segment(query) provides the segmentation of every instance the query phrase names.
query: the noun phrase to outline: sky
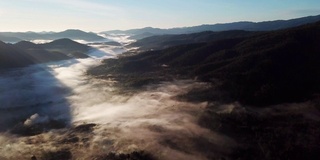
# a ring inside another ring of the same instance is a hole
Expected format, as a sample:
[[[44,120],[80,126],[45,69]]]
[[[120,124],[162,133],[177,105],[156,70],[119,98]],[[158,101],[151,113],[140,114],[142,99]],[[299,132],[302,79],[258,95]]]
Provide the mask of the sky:
[[[34,31],[38,32],[43,31],[62,31],[68,29],[80,29],[86,31],[98,32],[118,29],[122,30],[145,27],[170,28],[177,27],[194,26],[204,24],[209,24],[224,23],[242,21],[252,21],[256,22],[263,21],[284,19],[288,19],[320,14],[320,0],[0,0],[0,32],[9,31]]]

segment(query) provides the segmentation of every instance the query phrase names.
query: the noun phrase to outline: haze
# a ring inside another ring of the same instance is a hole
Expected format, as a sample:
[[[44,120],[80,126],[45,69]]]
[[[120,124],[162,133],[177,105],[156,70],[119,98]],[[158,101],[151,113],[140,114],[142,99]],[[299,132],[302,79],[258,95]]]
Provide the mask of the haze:
[[[316,0],[275,0],[261,1],[249,0],[245,1],[239,0],[226,1],[214,0],[141,0],[122,0],[120,1],[112,0],[107,1],[99,0],[30,0],[8,1],[0,0],[0,31],[60,31],[72,28],[95,32],[116,29],[126,29],[139,28],[149,26],[163,28],[167,28],[187,26],[193,26],[203,24],[210,24],[240,21],[263,21],[279,19],[287,19],[320,14],[320,9],[315,6],[320,6],[320,1]]]

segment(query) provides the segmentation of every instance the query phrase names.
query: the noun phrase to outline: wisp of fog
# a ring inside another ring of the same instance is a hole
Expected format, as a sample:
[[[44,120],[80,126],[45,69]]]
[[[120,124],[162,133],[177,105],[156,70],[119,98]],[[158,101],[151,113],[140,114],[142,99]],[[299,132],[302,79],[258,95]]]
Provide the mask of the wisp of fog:
[[[29,126],[39,123],[46,123],[52,120],[62,120],[66,123],[66,127],[92,123],[96,124],[92,133],[86,135],[80,134],[76,136],[89,139],[84,146],[69,144],[55,144],[71,134],[66,130],[53,130],[32,137],[21,137],[5,133],[0,136],[0,159],[24,158],[29,157],[33,154],[38,155],[44,151],[62,148],[69,148],[73,154],[78,156],[78,159],[88,158],[92,155],[111,152],[125,153],[140,150],[144,150],[151,153],[160,159],[207,159],[203,153],[211,154],[213,149],[218,153],[226,153],[235,144],[232,140],[202,127],[197,124],[197,119],[207,105],[207,102],[197,103],[184,102],[176,100],[176,96],[186,93],[194,88],[204,87],[208,84],[187,80],[179,80],[172,82],[163,82],[159,84],[146,86],[144,91],[127,94],[118,91],[114,85],[115,81],[107,79],[98,79],[85,74],[89,68],[100,64],[102,59],[121,54],[127,48],[97,44],[92,44],[98,49],[88,54],[92,58],[61,61],[32,66],[22,69],[13,70],[0,76],[0,98],[1,106],[0,119],[1,131],[9,130],[15,125],[22,123]],[[130,42],[125,35],[118,36],[113,35],[107,37],[124,45]],[[209,147],[206,149],[202,146]]]

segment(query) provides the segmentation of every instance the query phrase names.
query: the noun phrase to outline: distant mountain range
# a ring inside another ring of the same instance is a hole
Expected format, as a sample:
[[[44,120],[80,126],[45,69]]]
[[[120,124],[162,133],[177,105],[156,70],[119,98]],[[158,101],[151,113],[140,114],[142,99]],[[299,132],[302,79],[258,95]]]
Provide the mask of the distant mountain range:
[[[189,27],[178,28],[164,29],[148,27],[139,29],[123,30],[114,30],[102,32],[100,33],[109,34],[127,34],[136,35],[131,38],[136,39],[140,39],[154,35],[173,34],[184,34],[200,32],[207,31],[221,31],[234,30],[257,31],[267,31],[283,29],[298,26],[309,23],[313,23],[320,20],[320,15],[315,16],[311,16],[293,19],[287,20],[280,20],[260,22],[250,22],[246,21],[242,22],[224,23],[220,24],[204,25]]]
[[[33,32],[0,32],[0,40],[6,42],[15,43],[23,40],[27,41],[38,40],[54,40],[59,39],[66,38],[74,40],[96,41],[106,40],[106,38],[100,36],[92,32],[86,32],[79,30],[75,30],[71,29],[61,32],[43,32],[39,33]]]
[[[74,58],[88,58],[87,52],[93,48],[73,41],[69,39],[59,39],[52,42],[44,44],[35,44],[31,42],[27,41],[22,41],[15,44],[7,44],[1,41],[0,42],[0,69],[4,69],[20,67],[25,67],[29,65],[54,61],[64,60]]]
[[[237,22],[220,24],[204,25],[189,27],[176,28],[166,29],[155,28],[149,27],[139,29],[121,30],[116,30],[101,32],[101,34],[126,34],[131,35],[131,39],[137,39],[137,40],[156,35],[175,34],[187,34],[208,31],[215,31],[213,32],[222,31],[234,30],[255,31],[268,31],[288,28],[315,22],[320,20],[320,15],[315,16],[311,16],[293,19],[287,20],[282,20],[259,22]],[[74,29],[70,29],[65,31],[59,32],[4,32],[0,32],[0,40],[7,43],[16,43],[20,41],[46,40],[54,40],[59,39],[66,38],[74,40],[97,41],[104,41],[107,39],[95,33],[91,32],[86,32],[79,30]]]

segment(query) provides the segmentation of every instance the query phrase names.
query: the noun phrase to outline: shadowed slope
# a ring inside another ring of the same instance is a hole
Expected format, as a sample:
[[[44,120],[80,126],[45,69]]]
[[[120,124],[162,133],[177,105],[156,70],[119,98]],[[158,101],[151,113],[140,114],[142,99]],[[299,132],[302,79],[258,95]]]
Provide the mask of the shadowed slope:
[[[56,52],[50,52],[46,50],[39,45],[26,41],[22,41],[12,45],[26,52],[28,56],[32,57],[33,61],[36,63],[42,63],[46,62],[64,60],[72,58],[62,53]]]
[[[0,68],[5,69],[5,68],[20,67],[24,67],[33,64],[31,57],[27,56],[26,53],[20,50],[18,50],[14,47],[12,45],[6,44],[0,41]]]

